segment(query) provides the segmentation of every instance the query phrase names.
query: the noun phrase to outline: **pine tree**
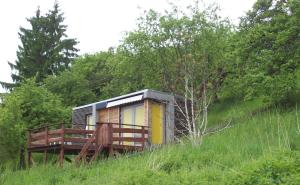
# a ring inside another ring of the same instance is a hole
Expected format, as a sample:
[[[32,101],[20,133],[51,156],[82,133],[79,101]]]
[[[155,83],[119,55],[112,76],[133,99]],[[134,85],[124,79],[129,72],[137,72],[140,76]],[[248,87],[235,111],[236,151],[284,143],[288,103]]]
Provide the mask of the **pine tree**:
[[[56,1],[53,8],[46,15],[41,15],[39,7],[34,17],[27,19],[31,26],[29,29],[22,27],[20,28],[19,37],[21,41],[21,45],[18,46],[17,59],[14,64],[10,62],[8,62],[13,72],[11,76],[16,85],[23,82],[26,79],[34,77],[37,82],[41,82],[49,75],[55,75],[62,71],[69,68],[73,59],[77,56],[76,52],[79,50],[74,47],[78,42],[74,39],[68,39],[66,33],[67,26],[63,24],[64,19],[63,15],[60,11],[58,3]],[[0,83],[7,88],[13,87],[11,84],[5,83]]]

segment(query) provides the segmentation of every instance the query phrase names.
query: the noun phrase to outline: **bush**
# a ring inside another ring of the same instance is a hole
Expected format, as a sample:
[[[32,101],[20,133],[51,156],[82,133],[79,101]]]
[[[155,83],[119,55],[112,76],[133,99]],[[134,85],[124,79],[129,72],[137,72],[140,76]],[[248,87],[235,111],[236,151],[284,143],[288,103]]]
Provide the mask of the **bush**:
[[[288,152],[276,154],[275,156],[271,156],[265,157],[257,161],[250,164],[236,172],[232,172],[226,184],[234,185],[235,184],[239,185],[242,184],[248,185],[269,184],[281,184],[294,185],[299,184],[300,180],[300,152],[299,151],[295,152]]]
[[[46,90],[44,87],[37,86],[33,80],[28,80],[19,87],[18,87],[11,93],[4,98],[3,102],[0,107],[0,160],[2,164],[9,160],[10,160],[16,163],[19,151],[22,145],[24,146],[26,139],[26,130],[33,127],[44,124],[60,124],[58,123],[69,121],[70,117],[71,109],[63,105],[60,98]]]

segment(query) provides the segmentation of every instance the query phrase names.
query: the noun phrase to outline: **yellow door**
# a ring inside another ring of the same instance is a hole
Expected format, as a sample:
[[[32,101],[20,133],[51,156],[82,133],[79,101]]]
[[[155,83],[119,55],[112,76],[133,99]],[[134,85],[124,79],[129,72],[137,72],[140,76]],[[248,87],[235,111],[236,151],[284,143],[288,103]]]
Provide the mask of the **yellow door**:
[[[164,105],[162,104],[156,103],[152,103],[152,110],[151,108],[152,115],[151,130],[152,130],[151,134],[152,140],[151,138],[152,144],[162,144],[163,142],[163,132],[164,114]]]

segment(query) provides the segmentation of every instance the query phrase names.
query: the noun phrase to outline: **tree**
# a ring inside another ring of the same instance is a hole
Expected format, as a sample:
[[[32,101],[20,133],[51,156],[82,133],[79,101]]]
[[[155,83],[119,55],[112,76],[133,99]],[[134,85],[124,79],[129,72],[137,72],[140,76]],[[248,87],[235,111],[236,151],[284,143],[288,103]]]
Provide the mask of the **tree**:
[[[17,161],[18,154],[21,147],[25,145],[26,138],[26,130],[38,126],[42,126],[46,124],[59,124],[63,122],[70,122],[71,108],[63,105],[61,99],[57,96],[50,92],[45,88],[37,85],[34,79],[29,79],[31,80],[27,80],[18,87],[15,88],[13,92],[5,96],[2,103],[0,107],[0,159],[3,163],[8,160]]]
[[[76,106],[85,104],[102,99],[109,98],[113,96],[118,95],[119,91],[111,85],[113,77],[115,62],[115,55],[113,51],[106,52],[101,52],[91,55],[85,55],[75,60],[70,70],[62,72],[55,76],[49,76],[44,80],[45,86],[49,91],[60,96],[63,100],[63,104],[70,106]]]
[[[92,90],[90,89],[89,85],[89,81],[84,78],[86,77],[79,73],[76,73],[72,71],[67,70],[63,72],[56,76],[49,76],[45,79],[44,84],[45,82],[45,87],[51,92],[60,96],[64,105],[71,106],[75,107],[76,106],[82,105],[96,101],[96,97]]]
[[[91,55],[86,55],[81,57],[77,59],[75,63],[72,67],[72,72],[78,75],[83,75],[84,79],[88,81],[88,86],[91,91],[92,91],[96,98],[100,99],[109,98],[115,95],[117,95],[112,91],[110,91],[110,87],[109,87],[113,78],[113,71],[116,70],[115,67],[116,59],[114,51],[111,48],[109,51],[105,52],[101,52]]]
[[[262,94],[268,100],[274,102],[278,102],[286,100],[296,90],[296,73],[300,63],[300,38],[299,34],[300,30],[300,10],[299,1],[295,0],[286,1],[284,0],[258,0],[253,7],[241,21],[240,29],[237,35],[237,41],[235,46],[236,54],[236,62],[233,70],[235,74],[233,78],[240,90],[244,92],[246,98],[251,98]]]
[[[120,48],[128,57],[128,62],[124,61],[123,64],[127,69],[127,73],[134,69],[134,75],[131,75],[131,78],[137,78],[131,80],[137,87],[142,86],[182,94],[184,93],[186,67],[191,63],[195,77],[193,80],[200,84],[202,83],[202,70],[204,65],[207,73],[207,81],[206,81],[208,93],[214,95],[215,100],[217,100],[219,91],[226,74],[226,53],[228,49],[228,38],[231,33],[231,26],[227,20],[223,20],[218,17],[214,8],[209,8],[205,11],[200,11],[198,5],[190,8],[190,12],[186,13],[181,12],[178,7],[173,7],[173,10],[164,14],[160,14],[152,10],[148,11],[145,16],[140,18],[137,30],[128,34]]]
[[[205,131],[207,124],[207,111],[208,105],[211,99],[218,100],[218,93],[226,75],[226,68],[227,60],[226,53],[229,47],[228,39],[231,35],[231,25],[227,20],[220,19],[214,7],[201,11],[198,4],[189,8],[190,12],[186,13],[180,11],[178,7],[174,6],[171,11],[164,14],[160,14],[152,10],[148,11],[145,16],[140,18],[137,30],[128,34],[120,48],[129,59],[123,61],[123,66],[128,70],[122,75],[126,75],[131,87],[152,87],[184,96],[182,102],[177,102],[179,110],[182,116],[182,126],[188,130],[189,137],[193,141],[200,141]]]
[[[79,50],[74,47],[78,42],[74,39],[68,39],[66,33],[67,26],[63,24],[64,18],[59,9],[59,5],[55,2],[53,10],[49,11],[46,15],[42,16],[39,9],[38,9],[35,16],[26,20],[30,23],[31,28],[20,27],[19,37],[21,41],[21,45],[18,46],[17,59],[14,64],[10,62],[8,63],[13,71],[12,76],[13,81],[17,84],[21,83],[28,78],[36,77],[35,78],[37,82],[41,82],[48,75],[55,75],[64,70],[70,68],[71,63],[77,55],[76,52]],[[9,84],[2,83],[2,85],[9,88]]]

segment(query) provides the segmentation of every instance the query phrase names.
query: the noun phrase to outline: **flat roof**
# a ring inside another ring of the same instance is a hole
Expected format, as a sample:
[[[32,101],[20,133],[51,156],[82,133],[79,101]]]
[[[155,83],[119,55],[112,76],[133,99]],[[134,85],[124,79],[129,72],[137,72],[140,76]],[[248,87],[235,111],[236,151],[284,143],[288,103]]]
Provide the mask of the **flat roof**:
[[[75,110],[83,108],[88,107],[99,104],[102,104],[110,102],[117,100],[118,100],[130,97],[143,94],[151,92],[152,93],[154,93],[159,96],[158,94],[170,96],[172,96],[172,94],[170,93],[163,92],[155,90],[149,89],[146,89],[138,91],[123,95],[108,99],[97,102],[92,103],[76,107],[73,108],[73,110]],[[155,97],[143,97],[146,98],[151,98],[156,99]]]

